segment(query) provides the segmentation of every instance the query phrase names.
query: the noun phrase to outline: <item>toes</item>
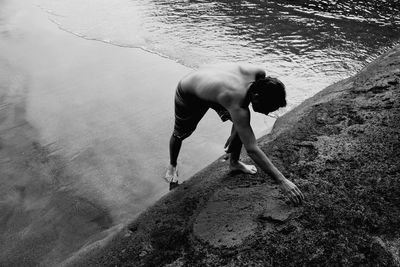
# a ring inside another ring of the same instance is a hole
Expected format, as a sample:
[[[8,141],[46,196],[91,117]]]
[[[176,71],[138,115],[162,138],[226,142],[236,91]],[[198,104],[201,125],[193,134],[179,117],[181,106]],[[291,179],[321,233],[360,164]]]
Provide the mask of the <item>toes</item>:
[[[230,166],[231,171],[240,171],[244,173],[250,174],[254,174],[257,173],[257,168],[253,165],[247,165],[242,163],[238,166]]]
[[[169,183],[173,182],[177,182],[178,180],[176,176],[168,176],[170,177],[165,177],[165,180]]]
[[[164,175],[164,179],[169,183],[172,182],[177,181],[177,175],[172,174],[167,172],[165,176]]]
[[[249,165],[248,168],[250,174],[255,174],[257,172],[257,168],[253,165]]]
[[[172,180],[172,176],[167,175],[166,174],[164,178],[166,182],[170,182]]]
[[[255,168],[251,167],[248,167],[244,169],[244,172],[250,174],[255,174],[257,170]]]

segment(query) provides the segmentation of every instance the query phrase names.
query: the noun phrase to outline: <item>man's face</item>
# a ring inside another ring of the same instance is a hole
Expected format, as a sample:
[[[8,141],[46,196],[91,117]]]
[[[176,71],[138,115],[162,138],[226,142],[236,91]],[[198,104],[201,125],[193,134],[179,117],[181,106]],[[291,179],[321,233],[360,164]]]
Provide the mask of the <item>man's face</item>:
[[[279,107],[273,103],[269,103],[261,102],[259,98],[258,99],[256,94],[252,102],[252,107],[255,112],[261,113],[267,115],[271,112],[275,111],[279,109]]]

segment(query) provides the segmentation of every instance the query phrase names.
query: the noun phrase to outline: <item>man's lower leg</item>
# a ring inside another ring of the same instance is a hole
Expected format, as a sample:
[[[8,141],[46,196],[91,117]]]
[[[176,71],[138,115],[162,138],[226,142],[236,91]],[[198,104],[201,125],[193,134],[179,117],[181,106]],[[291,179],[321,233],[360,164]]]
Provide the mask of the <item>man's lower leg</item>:
[[[172,135],[170,139],[169,149],[170,151],[170,165],[168,166],[167,171],[165,175],[165,180],[166,180],[171,183],[177,183],[178,174],[177,165],[177,161],[180,150],[182,144],[182,140]]]
[[[232,165],[232,163],[236,163],[239,161],[242,145],[242,143],[238,134],[236,130],[232,126],[231,135],[229,139],[229,145],[230,161]]]
[[[233,171],[239,171],[250,174],[254,174],[258,171],[254,165],[249,165],[242,163],[244,162],[239,161],[241,152],[242,144],[242,143],[239,136],[236,131],[232,130],[231,140],[230,145],[230,154],[231,152],[230,159],[230,169]]]
[[[175,167],[177,166],[177,161],[181,147],[182,143],[182,140],[181,140],[173,135],[172,135],[170,139],[169,147],[170,157],[170,164]]]

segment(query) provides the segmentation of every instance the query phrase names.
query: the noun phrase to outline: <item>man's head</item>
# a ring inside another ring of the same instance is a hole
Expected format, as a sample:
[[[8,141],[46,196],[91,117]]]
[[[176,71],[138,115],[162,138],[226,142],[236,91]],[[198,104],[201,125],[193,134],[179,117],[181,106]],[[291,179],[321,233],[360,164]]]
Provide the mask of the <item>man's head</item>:
[[[275,111],[281,107],[286,107],[286,98],[285,87],[283,83],[279,80],[275,78],[269,77],[265,78],[256,80],[250,86],[248,91],[248,95],[254,111],[265,114]]]

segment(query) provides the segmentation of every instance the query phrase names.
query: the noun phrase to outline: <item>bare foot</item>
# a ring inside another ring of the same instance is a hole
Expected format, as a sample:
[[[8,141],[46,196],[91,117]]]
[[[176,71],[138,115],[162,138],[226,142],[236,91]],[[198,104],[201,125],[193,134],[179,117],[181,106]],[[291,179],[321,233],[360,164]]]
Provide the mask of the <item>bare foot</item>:
[[[242,163],[244,162],[239,161],[236,163],[230,163],[230,170],[233,171],[240,171],[244,173],[250,174],[254,174],[257,173],[257,168],[253,165],[249,165]]]
[[[229,160],[230,155],[231,154],[227,153],[226,154],[222,156],[221,161],[224,162],[228,160]]]
[[[178,171],[176,166],[169,165],[167,169],[167,171],[164,178],[168,183],[175,182],[179,181],[178,180]]]

